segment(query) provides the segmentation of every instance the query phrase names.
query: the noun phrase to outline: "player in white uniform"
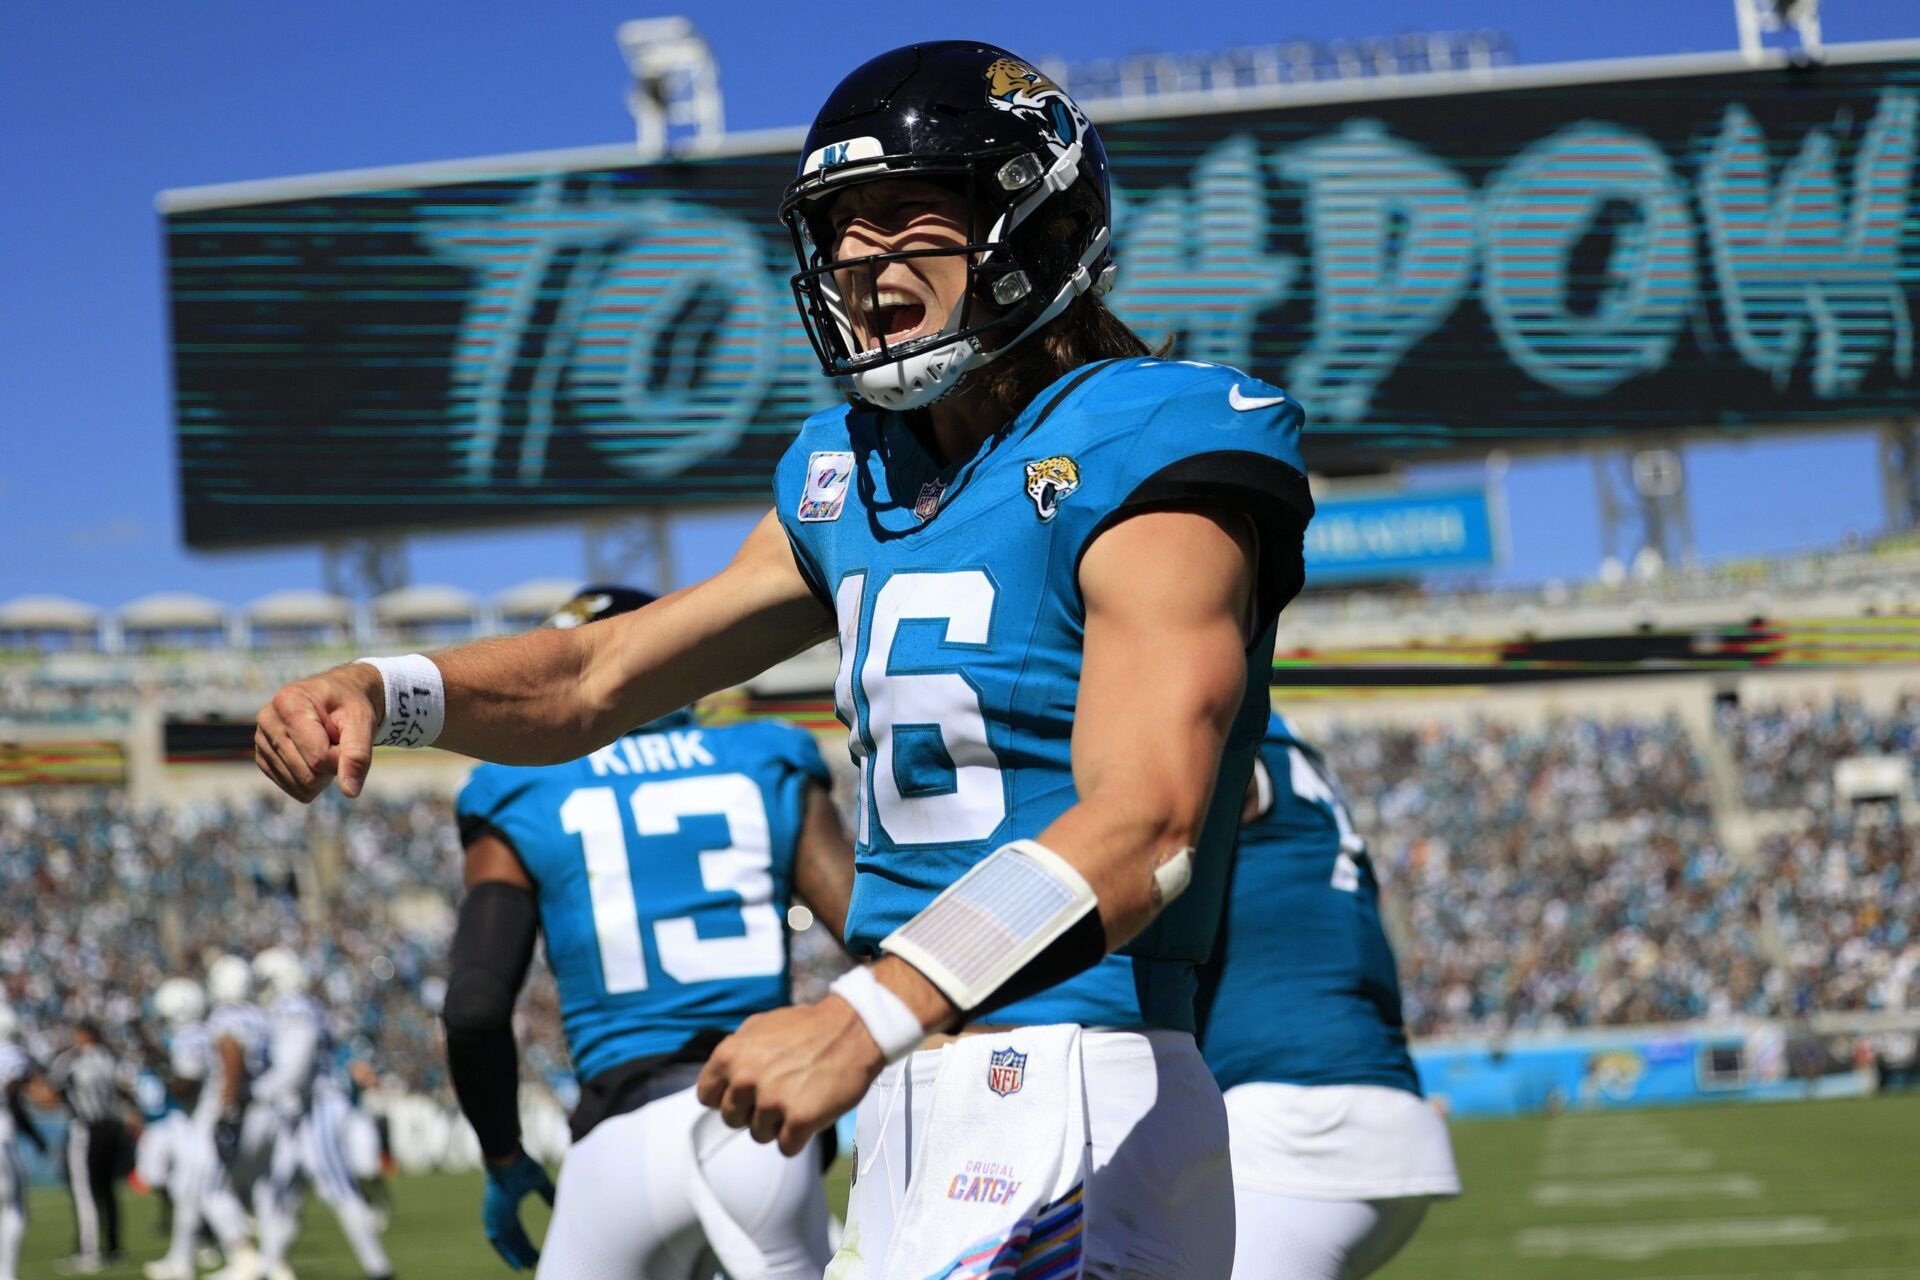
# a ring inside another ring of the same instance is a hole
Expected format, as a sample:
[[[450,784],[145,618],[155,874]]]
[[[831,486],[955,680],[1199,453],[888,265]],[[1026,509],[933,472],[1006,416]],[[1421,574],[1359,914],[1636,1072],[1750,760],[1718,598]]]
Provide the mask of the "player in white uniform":
[[[162,983],[153,996],[155,1009],[168,1026],[168,1051],[177,1094],[190,1106],[190,1119],[169,1167],[169,1192],[173,1201],[173,1230],[168,1253],[143,1269],[149,1280],[194,1280],[193,1247],[202,1219],[209,1223],[232,1267],[252,1267],[258,1261],[247,1231],[244,1212],[231,1187],[216,1147],[216,1131],[231,1087],[218,1040],[232,1040],[240,1019],[231,1015],[221,1019],[226,1028],[219,1034],[205,1017],[206,998],[197,982],[177,977]]]
[[[236,1195],[245,1205],[256,1182],[265,1175],[279,1125],[270,1110],[254,1105],[253,1084],[269,1065],[271,1032],[265,1012],[253,999],[253,968],[240,956],[222,955],[209,968],[208,991],[215,1007],[208,1020],[221,1072],[220,1114],[216,1127],[217,1149]]]
[[[254,1185],[253,1203],[259,1228],[261,1273],[271,1280],[291,1280],[284,1258],[299,1230],[299,1206],[310,1185],[335,1215],[361,1267],[372,1277],[386,1277],[392,1270],[379,1238],[375,1215],[360,1191],[349,1156],[351,1110],[345,1090],[330,1071],[331,1043],[324,1009],[308,993],[309,978],[297,955],[277,946],[259,954],[253,966],[269,999],[270,1065],[254,1082],[254,1110],[273,1119],[275,1133],[269,1174]]]
[[[0,1280],[17,1280],[17,1265],[24,1238],[26,1222],[26,1172],[15,1145],[16,1131],[44,1153],[47,1144],[20,1106],[20,1092],[33,1073],[33,1064],[24,1049],[15,1042],[19,1023],[10,1007],[0,1003],[0,1091],[4,1091],[6,1105],[0,1108]]]

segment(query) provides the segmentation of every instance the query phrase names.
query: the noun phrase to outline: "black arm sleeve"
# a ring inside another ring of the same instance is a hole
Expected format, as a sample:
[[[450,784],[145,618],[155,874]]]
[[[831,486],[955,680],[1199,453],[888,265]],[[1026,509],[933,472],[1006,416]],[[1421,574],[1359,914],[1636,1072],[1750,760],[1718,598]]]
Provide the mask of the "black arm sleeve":
[[[513,1006],[530,965],[539,915],[533,895],[523,887],[490,881],[471,887],[461,903],[452,951],[451,968],[442,1014],[446,1034],[449,1071],[461,1109],[474,1127],[483,1153],[496,1161],[512,1156],[519,1148],[517,1049],[510,1024]]]

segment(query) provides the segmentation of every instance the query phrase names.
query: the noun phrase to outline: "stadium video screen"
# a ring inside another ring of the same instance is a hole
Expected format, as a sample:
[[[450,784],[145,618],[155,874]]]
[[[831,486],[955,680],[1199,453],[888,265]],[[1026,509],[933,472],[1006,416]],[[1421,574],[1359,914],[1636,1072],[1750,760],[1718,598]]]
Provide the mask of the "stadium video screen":
[[[1920,63],[1906,61],[1582,83],[1101,122],[1117,179],[1118,312],[1186,358],[1232,363],[1287,387],[1309,410],[1308,462],[1329,471],[1624,433],[1822,423],[1920,411],[1911,308],[1920,269],[1920,212],[1913,203]],[[773,464],[805,414],[834,402],[792,310],[792,250],[773,212],[796,157],[774,154],[464,179],[227,205],[176,196],[166,217],[186,540],[208,547],[377,530],[577,516],[650,504],[763,503]]]

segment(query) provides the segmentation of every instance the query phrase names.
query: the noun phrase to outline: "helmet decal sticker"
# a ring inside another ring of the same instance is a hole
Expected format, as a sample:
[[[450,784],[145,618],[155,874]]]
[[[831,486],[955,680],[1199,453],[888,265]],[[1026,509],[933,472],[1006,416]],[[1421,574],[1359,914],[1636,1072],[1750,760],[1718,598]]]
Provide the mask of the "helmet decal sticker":
[[[1044,119],[1058,140],[1056,150],[1062,150],[1073,142],[1084,122],[1077,108],[1058,85],[1037,71],[1014,59],[1000,58],[991,63],[986,70],[989,103],[1001,109],[1021,113],[1036,113]]]

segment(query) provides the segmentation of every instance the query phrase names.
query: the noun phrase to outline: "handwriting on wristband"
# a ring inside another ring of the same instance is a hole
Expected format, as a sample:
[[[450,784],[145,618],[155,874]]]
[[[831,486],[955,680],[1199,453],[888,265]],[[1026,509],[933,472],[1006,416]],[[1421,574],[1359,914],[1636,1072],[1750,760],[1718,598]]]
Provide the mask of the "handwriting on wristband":
[[[403,686],[396,690],[390,718],[374,745],[411,748],[423,745],[427,737],[427,722],[431,715],[433,700],[433,689],[416,685],[411,687]]]

